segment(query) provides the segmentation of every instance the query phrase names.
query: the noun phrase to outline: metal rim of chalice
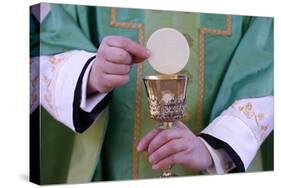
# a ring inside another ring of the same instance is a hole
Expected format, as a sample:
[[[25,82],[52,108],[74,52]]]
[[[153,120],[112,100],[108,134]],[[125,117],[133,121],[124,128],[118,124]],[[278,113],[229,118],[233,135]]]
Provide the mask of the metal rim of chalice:
[[[182,79],[187,79],[187,76],[183,74],[169,74],[165,75],[154,75],[146,76],[142,79],[147,80],[167,80]]]

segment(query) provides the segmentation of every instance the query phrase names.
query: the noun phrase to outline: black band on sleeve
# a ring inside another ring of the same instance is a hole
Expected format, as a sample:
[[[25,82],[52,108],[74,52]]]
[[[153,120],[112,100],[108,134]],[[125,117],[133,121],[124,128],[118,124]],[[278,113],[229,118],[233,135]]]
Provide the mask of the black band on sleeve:
[[[81,97],[81,92],[83,77],[85,73],[87,68],[93,59],[95,59],[95,56],[88,59],[88,60],[84,66],[79,76],[78,81],[76,85],[74,93],[73,108],[73,121],[75,129],[76,132],[81,133],[83,132],[90,127],[90,126],[95,120],[100,113],[106,106],[108,102],[109,98],[109,94],[97,104],[91,112],[87,112],[83,111],[80,107]]]
[[[229,156],[235,164],[236,166],[237,167],[230,171],[231,172],[245,172],[245,168],[243,163],[241,159],[237,153],[225,142],[208,134],[203,133],[199,133],[201,134],[197,135],[204,139],[207,143],[215,149],[219,149],[223,148],[225,151]]]

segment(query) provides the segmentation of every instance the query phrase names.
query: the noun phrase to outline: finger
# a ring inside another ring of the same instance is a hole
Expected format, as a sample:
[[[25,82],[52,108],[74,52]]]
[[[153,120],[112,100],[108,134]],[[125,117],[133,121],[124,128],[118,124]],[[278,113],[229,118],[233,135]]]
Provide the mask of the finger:
[[[173,139],[178,139],[182,137],[182,130],[181,130],[177,128],[174,128],[170,129],[164,130],[157,135],[150,143],[148,147],[148,151],[150,155],[151,154],[163,145]]]
[[[161,160],[157,163],[153,165],[152,164],[152,169],[155,170],[165,169],[168,168],[173,165],[178,164],[184,164],[184,161],[186,157],[187,159],[186,152],[187,151],[183,151],[179,152],[175,154],[171,155],[167,157],[162,160]]]
[[[119,64],[113,63],[106,61],[104,63],[104,72],[107,74],[122,75],[126,75],[130,72],[131,68],[131,66],[126,64]]]
[[[142,62],[146,60],[143,58],[141,58],[134,56],[133,57],[132,63],[137,64]]]
[[[156,128],[154,129],[144,136],[139,143],[137,147],[137,149],[140,153],[140,151],[145,151],[143,150],[147,149],[148,146],[151,141],[161,130],[162,129]]]
[[[175,125],[174,128],[180,129],[182,133],[185,133],[185,135],[189,135],[189,137],[194,137],[195,136],[193,132],[182,122],[181,121],[177,121],[176,123],[175,121]]]
[[[107,61],[121,64],[131,64],[132,62],[132,58],[130,54],[126,51],[121,48],[113,47],[109,47],[105,48],[105,50],[104,54],[105,58]]]
[[[105,40],[106,44],[113,47],[116,47],[124,49],[130,53],[131,55],[144,59],[148,58],[150,54],[148,49],[137,43],[133,41],[128,38],[119,36],[114,36],[112,37],[107,37]]]
[[[108,92],[112,90],[112,88],[113,88],[123,85],[127,83],[128,83],[129,79],[129,76],[127,75],[117,75],[109,74],[105,74],[103,80],[100,81],[103,83],[99,84],[103,87],[98,89],[101,91],[106,92]]]
[[[175,123],[175,127],[181,128],[184,129],[188,129],[188,128],[184,123],[180,121],[176,121]]]
[[[173,139],[166,144],[162,146],[157,150],[150,155],[149,158],[149,162],[153,165],[164,159],[173,154],[178,153],[186,149],[186,142],[185,144],[184,139]]]

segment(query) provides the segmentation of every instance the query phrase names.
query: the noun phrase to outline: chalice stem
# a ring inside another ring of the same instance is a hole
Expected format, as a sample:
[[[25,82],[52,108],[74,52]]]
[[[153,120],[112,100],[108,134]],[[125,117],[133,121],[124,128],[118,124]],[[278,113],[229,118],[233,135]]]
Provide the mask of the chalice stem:
[[[169,166],[171,167],[162,170],[162,175],[160,176],[161,178],[174,177],[175,176],[171,171],[172,166]]]
[[[176,175],[171,172],[172,166],[173,165],[169,166],[168,168],[162,170],[162,175],[159,177],[164,178],[171,177],[175,177]],[[173,128],[174,122],[162,122],[160,128],[163,129],[168,129]]]
[[[158,127],[161,129],[168,129],[172,128],[174,123],[172,122],[162,122],[160,126]]]

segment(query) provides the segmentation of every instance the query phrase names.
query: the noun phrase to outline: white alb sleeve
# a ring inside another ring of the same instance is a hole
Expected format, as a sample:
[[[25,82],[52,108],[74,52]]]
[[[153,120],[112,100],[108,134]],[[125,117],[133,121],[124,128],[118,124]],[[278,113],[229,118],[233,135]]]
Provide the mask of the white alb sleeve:
[[[205,170],[210,174],[224,174],[230,171],[235,168],[235,164],[234,163],[230,157],[224,150],[225,149],[215,149],[211,146],[203,139],[199,137],[200,140],[204,143],[208,150],[211,156],[213,161],[213,165],[207,169]]]
[[[40,104],[56,119],[71,129],[75,130],[73,119],[73,107],[74,93],[77,83],[79,77],[83,68],[88,60],[96,54],[80,50],[71,51],[51,56],[43,56],[31,58],[30,63],[31,70],[30,79],[31,84],[30,91],[31,95],[30,106],[31,112]],[[36,84],[39,80],[40,84]]]
[[[245,170],[248,168],[251,162],[254,158],[258,150],[263,142],[271,132],[273,129],[274,124],[273,119],[274,119],[273,108],[273,96],[266,96],[268,97],[252,98],[244,99],[235,101],[234,103],[201,132],[205,134],[210,135],[224,142],[230,146],[236,153],[240,158],[244,166]],[[216,150],[212,147],[208,147],[213,158],[218,160],[213,160],[215,164],[217,171],[216,173],[225,172],[232,169],[234,165],[230,165],[229,156],[225,155],[225,153],[222,154],[223,150]]]

